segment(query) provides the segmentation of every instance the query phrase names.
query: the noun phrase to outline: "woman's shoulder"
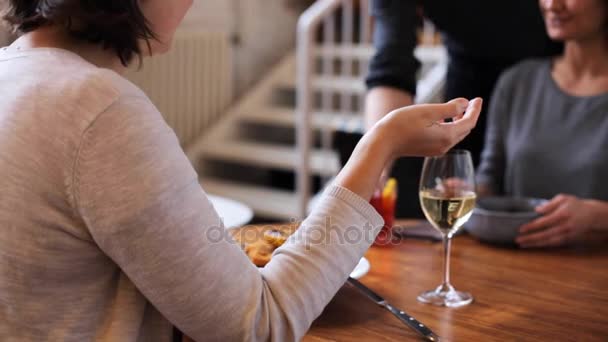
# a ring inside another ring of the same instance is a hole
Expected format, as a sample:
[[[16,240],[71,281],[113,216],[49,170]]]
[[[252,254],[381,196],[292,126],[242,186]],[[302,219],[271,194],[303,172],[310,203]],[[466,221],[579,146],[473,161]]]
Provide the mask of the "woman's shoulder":
[[[496,84],[495,93],[500,93],[504,95],[511,94],[512,96],[528,94],[526,96],[538,90],[546,88],[547,82],[551,82],[550,70],[552,61],[551,58],[530,58],[517,63],[505,70],[500,76]]]
[[[85,124],[92,121],[99,115],[125,98],[138,98],[144,101],[151,102],[142,90],[121,75],[112,70],[96,66],[67,50],[55,49],[37,49],[29,52],[26,66],[31,74],[32,81],[43,85],[47,92],[43,94],[49,97],[61,99],[62,106],[78,110],[79,117]]]
[[[94,76],[103,84],[103,86],[111,88],[117,95],[119,97],[137,97],[149,100],[146,94],[137,86],[125,77],[111,70],[107,69],[98,69]]]
[[[121,75],[109,69],[99,68],[91,68],[82,72],[78,78],[80,83],[76,87],[80,89],[80,95],[82,102],[91,104],[89,122],[97,120],[100,116],[110,112],[127,113],[133,116],[140,114],[147,116],[152,112],[156,114],[157,110],[153,103],[143,91],[133,83]]]
[[[500,77],[499,83],[504,86],[510,84],[519,83],[526,80],[531,81],[540,77],[545,78],[549,76],[547,72],[550,68],[553,59],[549,57],[544,57],[542,58],[531,58],[523,60],[506,69]]]
[[[114,100],[122,96],[136,96],[145,97],[145,95],[140,89],[125,78],[114,71],[109,69],[96,66],[73,52],[66,50],[54,48],[38,48],[26,52],[31,64],[37,65],[31,69],[34,72],[43,69],[47,71],[46,75],[40,75],[40,78],[50,79],[57,86],[53,87],[61,91],[69,90],[68,94],[72,94],[79,97],[80,100],[94,100],[90,97],[102,96],[105,101]]]
[[[54,49],[47,55],[51,58],[43,62],[61,64],[52,71],[63,81],[63,88],[72,89],[71,93],[78,97],[81,102],[89,102],[97,104],[98,110],[102,110],[106,107],[123,98],[134,97],[140,98],[150,101],[143,91],[123,76],[112,70],[94,65],[71,52]],[[61,77],[61,73],[69,75],[68,77]]]

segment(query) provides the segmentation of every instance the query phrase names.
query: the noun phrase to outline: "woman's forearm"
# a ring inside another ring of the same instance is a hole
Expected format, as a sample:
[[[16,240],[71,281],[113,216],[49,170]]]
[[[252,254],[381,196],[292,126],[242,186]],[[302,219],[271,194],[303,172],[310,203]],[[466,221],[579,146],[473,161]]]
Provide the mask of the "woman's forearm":
[[[604,230],[608,231],[608,202],[597,200],[586,200],[587,203],[591,211],[592,217],[592,221],[591,226],[592,230]]]
[[[413,97],[411,94],[399,89],[383,86],[379,86],[370,90],[366,96],[365,117],[365,124],[367,130],[371,129],[374,125],[390,112],[398,108],[409,106],[413,104]]]
[[[377,185],[378,180],[385,167],[392,159],[390,150],[387,143],[383,144],[379,135],[378,129],[374,129],[364,136],[356,147],[349,160],[335,180],[335,184],[348,189],[366,200],[370,199]]]

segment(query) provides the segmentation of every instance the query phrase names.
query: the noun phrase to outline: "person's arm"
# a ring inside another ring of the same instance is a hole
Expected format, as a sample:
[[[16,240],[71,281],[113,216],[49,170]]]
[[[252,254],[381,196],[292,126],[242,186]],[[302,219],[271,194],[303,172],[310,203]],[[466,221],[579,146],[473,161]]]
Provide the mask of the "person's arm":
[[[498,81],[491,98],[486,128],[484,148],[482,152],[481,157],[476,176],[477,188],[477,194],[480,196],[499,195],[504,192],[504,177],[506,165],[506,133],[508,129],[508,122],[510,108],[509,101],[510,97],[508,94],[513,77],[507,77],[504,75]]]
[[[375,20],[375,27],[373,40],[376,52],[371,61],[368,75],[366,79],[366,84],[369,90],[366,100],[366,128],[370,128],[385,115],[394,109],[403,107],[412,104],[416,89],[416,73],[421,63],[414,56],[413,51],[417,44],[416,25],[418,19],[416,11],[417,1],[411,0],[372,0],[372,14]]]
[[[460,141],[465,137],[476,123],[482,104],[482,99],[478,98],[470,102],[463,99],[456,99],[444,104],[430,104],[409,106],[392,111],[377,123],[363,138],[356,148],[351,158],[337,177],[336,182],[352,190],[364,198],[369,199],[376,188],[378,178],[385,167],[395,159],[402,156],[425,156],[442,154],[455,145],[454,141]],[[456,125],[461,127],[457,129],[452,124],[443,122],[444,118],[456,118]],[[470,119],[473,126],[463,125],[462,118]],[[466,110],[466,115],[453,116],[453,113],[462,113]],[[445,129],[455,129],[448,133]],[[378,152],[388,150],[388,158],[386,152]]]
[[[596,200],[587,200],[587,205],[590,211],[593,218],[590,224],[590,229],[598,231],[608,231],[608,202],[604,201]]]
[[[365,107],[365,122],[366,130],[370,129],[387,114],[393,110],[411,105],[413,104],[413,98],[411,94],[400,89],[384,86],[378,86],[369,90],[366,96]]]
[[[463,138],[475,125],[481,106],[480,101],[472,101],[464,118],[454,123],[437,123],[441,118],[459,116],[468,101],[458,100],[449,104],[414,107],[391,113],[364,138],[342,172],[328,189],[314,211],[301,225],[296,234],[275,252],[272,259],[262,271],[258,270],[229,236],[198,182],[198,177],[181,149],[175,136],[149,101],[143,98],[123,98],[102,113],[85,132],[75,160],[71,189],[75,210],[79,213],[96,243],[120,268],[152,304],[168,319],[187,335],[198,341],[296,341],[301,339],[311,324],[343,284],[382,226],[382,219],[368,203],[374,183],[385,163],[397,154],[439,154]]]

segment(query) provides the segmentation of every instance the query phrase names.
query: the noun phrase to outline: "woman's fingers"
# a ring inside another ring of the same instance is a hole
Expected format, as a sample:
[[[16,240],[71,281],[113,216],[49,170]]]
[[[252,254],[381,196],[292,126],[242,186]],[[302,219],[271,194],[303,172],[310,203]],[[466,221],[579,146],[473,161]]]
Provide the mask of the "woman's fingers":
[[[538,218],[533,221],[522,226],[519,231],[521,234],[525,234],[557,225],[560,222],[566,219],[566,215],[564,215],[561,211],[556,210],[552,212]]]
[[[541,214],[546,214],[556,210],[557,209],[567,200],[567,196],[562,194],[558,194],[549,201],[541,205],[536,208],[536,211]]]
[[[479,97],[477,97],[470,102],[465,112],[463,119],[469,119],[475,124],[476,124],[483,106],[483,99]]]
[[[447,130],[451,132],[452,140],[454,145],[465,138],[471,131],[475,126],[477,122],[482,108],[483,100],[480,98],[476,98],[468,103],[466,110],[463,115],[460,116],[460,118],[456,117],[455,121],[439,124]]]
[[[553,228],[527,235],[518,237],[516,241],[522,248],[545,247],[551,247],[558,246],[564,244],[567,240],[567,226],[558,226]]]
[[[481,98],[475,98],[474,100],[470,101],[463,116],[450,124],[456,127],[459,132],[470,130],[475,127],[482,109],[483,101]]]
[[[447,119],[451,119],[460,115],[468,108],[469,102],[466,98],[458,98],[450,101],[446,103],[438,104],[427,104],[423,105],[426,114],[431,123],[442,122]]]
[[[475,125],[479,117],[483,104],[483,98],[476,98],[470,101],[469,101],[466,107],[456,115],[451,116],[451,118],[455,119],[451,122],[447,122],[443,124],[447,125],[465,127],[469,127],[472,129]],[[460,99],[456,99],[449,102],[443,105],[446,106],[451,105],[452,109],[455,105],[451,103]],[[441,114],[437,114],[434,116],[441,116]],[[462,101],[457,103],[463,103]]]
[[[544,215],[531,222],[524,225],[520,228],[520,233],[524,234],[533,231],[545,228],[551,226],[555,225],[561,221],[567,219],[567,212],[563,210],[559,210],[561,206],[565,203],[568,198],[567,196],[560,194],[552,199],[548,202],[536,208],[537,213]]]

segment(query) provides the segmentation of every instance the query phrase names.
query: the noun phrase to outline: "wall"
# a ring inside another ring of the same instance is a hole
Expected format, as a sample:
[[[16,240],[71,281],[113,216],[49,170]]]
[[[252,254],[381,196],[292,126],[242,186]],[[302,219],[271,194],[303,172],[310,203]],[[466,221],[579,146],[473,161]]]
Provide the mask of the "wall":
[[[283,56],[294,47],[296,25],[300,10],[297,5],[301,0],[194,0],[193,6],[185,20],[183,26],[188,29],[197,28],[229,32],[233,38],[235,77],[235,94],[240,94],[268,71]]]
[[[309,4],[310,0],[194,0],[193,6],[182,26],[188,29],[201,29],[227,32],[231,33],[234,52],[234,86],[235,94],[239,95],[261,77],[283,56],[293,48],[295,40],[295,31],[297,19],[301,10]],[[9,40],[4,30],[0,27],[0,47]],[[0,8],[2,7],[5,0],[0,0]]]

